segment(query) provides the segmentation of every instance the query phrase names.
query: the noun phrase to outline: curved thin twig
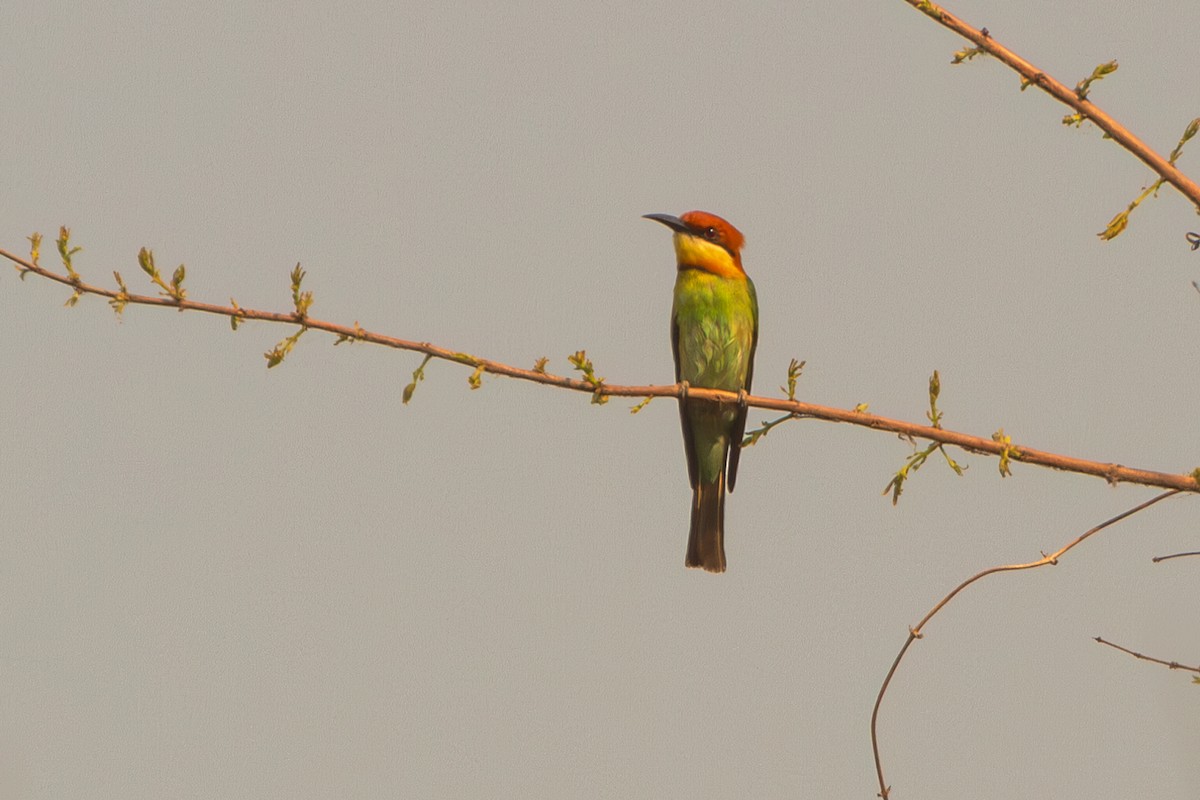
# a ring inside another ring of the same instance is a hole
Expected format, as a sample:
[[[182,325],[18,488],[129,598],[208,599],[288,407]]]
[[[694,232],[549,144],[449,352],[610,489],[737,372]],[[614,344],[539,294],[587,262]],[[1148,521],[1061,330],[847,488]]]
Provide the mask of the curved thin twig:
[[[1058,558],[1096,533],[1178,493],[1177,491],[1169,491],[1160,494],[1109,519],[1083,533],[1058,550],[1035,561],[1027,563],[996,566],[982,571],[962,582],[944,597],[913,627],[891,666],[882,684],[874,705],[871,717],[871,741],[881,798],[887,800],[890,790],[885,781],[878,744],[877,723],[879,712],[883,698],[899,665],[912,643],[923,636],[923,629],[933,617],[945,607],[953,598],[970,585],[991,574],[1030,569],[1057,563]]]

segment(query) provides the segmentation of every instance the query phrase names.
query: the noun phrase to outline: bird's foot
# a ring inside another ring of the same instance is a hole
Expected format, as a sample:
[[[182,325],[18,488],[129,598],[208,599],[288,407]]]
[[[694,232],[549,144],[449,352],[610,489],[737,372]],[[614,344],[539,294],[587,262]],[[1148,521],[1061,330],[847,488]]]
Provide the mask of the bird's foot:
[[[688,397],[690,386],[689,381],[679,381],[679,394],[678,396],[680,403],[686,403]]]

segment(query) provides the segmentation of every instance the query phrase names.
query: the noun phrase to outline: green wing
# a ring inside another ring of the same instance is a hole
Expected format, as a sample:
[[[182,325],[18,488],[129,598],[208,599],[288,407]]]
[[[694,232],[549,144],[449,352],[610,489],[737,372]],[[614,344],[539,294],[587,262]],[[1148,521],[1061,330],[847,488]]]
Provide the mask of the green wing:
[[[681,397],[678,402],[690,483],[694,491],[699,483],[699,469],[694,440],[685,402]],[[671,321],[671,343],[675,367],[675,379],[678,384],[681,379],[679,344],[680,332],[678,321],[673,309]]]
[[[734,422],[730,438],[730,450],[727,474],[728,491],[732,492],[735,486],[742,441],[744,437],[748,407],[739,412]],[[746,372],[746,378],[744,388],[748,395],[751,391],[754,359],[758,340],[758,308],[755,288],[753,283],[748,277],[746,281],[753,320],[753,335]],[[689,453],[689,469],[694,461],[694,455]],[[676,369],[678,377],[678,354],[676,353]],[[693,487],[696,479],[693,474]]]

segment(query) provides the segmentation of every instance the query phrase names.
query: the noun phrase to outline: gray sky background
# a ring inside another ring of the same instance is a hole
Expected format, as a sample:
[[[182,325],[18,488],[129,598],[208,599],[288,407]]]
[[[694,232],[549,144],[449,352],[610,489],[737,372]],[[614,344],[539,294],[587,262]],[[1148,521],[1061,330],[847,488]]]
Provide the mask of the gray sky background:
[[[282,367],[267,372],[261,354],[292,329],[132,307],[121,322],[95,297],[64,310],[65,288],[0,270],[0,671],[0,795],[23,798],[497,797],[678,798],[875,796],[867,723],[877,688],[908,629],[951,587],[980,568],[1034,559],[1154,492],[1020,465],[1002,481],[994,460],[966,455],[962,479],[931,459],[895,509],[880,492],[911,449],[896,437],[812,421],[784,425],[747,453],[727,513],[729,572],[720,578],[683,568],[689,497],[675,405],[659,399],[635,417],[620,398],[598,409],[585,396],[493,377],[469,392],[466,368],[434,362],[408,408],[399,399],[418,357],[308,334]],[[1031,447],[1173,472],[1200,465],[1194,398],[1200,395],[1200,259],[1182,239],[1200,220],[1170,188],[1138,210],[1126,235],[1105,245],[1094,235],[1150,181],[1149,171],[1090,127],[1063,128],[1064,109],[993,61],[948,65],[963,43],[903,3],[341,4],[13,2],[0,5],[0,101],[6,113],[0,246],[23,253],[32,230],[46,234],[43,263],[57,263],[51,241],[61,223],[72,227],[84,278],[111,285],[112,269],[146,292],[135,254],[147,245],[167,271],[185,261],[191,298],[286,311],[289,269],[303,262],[317,317],[527,366],[545,354],[556,373],[583,347],[611,383],[670,383],[667,324],[674,270],[668,232],[638,215],[703,208],[742,228],[762,308],[756,392],[775,394],[791,357],[808,360],[799,393],[810,401],[921,421],[930,371],[941,370],[946,427],[987,436],[1000,427]],[[1163,658],[1197,662],[1195,558],[1152,564],[1151,556],[1198,548],[1195,501],[1175,498],[1089,541],[1051,569],[991,578],[965,592],[933,622],[901,668],[883,709],[880,739],[894,798],[1193,797],[1200,778],[1200,692],[1184,676],[1095,645],[1095,634]],[[1069,85],[1113,57],[1121,70],[1093,88],[1093,98],[1165,154],[1200,108],[1196,69],[1200,6],[1192,1],[1069,3],[975,1],[949,7]],[[1179,165],[1200,174],[1195,140]]]

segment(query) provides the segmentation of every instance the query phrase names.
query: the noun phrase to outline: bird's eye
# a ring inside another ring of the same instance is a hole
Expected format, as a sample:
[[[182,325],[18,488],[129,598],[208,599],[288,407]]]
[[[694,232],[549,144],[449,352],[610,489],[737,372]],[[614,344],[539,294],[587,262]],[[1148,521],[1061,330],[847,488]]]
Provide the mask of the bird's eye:
[[[709,240],[716,240],[717,236],[717,232],[715,227],[710,226],[705,229],[704,234],[705,238]]]

